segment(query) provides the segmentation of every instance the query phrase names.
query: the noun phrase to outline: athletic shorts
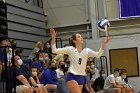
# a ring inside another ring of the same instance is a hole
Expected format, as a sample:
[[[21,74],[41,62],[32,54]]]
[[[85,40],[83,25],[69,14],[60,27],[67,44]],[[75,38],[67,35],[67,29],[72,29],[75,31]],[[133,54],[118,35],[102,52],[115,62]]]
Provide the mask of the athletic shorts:
[[[71,74],[73,73],[68,73],[66,80],[67,81],[73,80],[78,81],[76,82],[80,85],[83,85],[84,84],[84,80],[85,76],[77,75]]]
[[[24,91],[25,85],[20,85],[16,86],[16,93],[24,93]],[[43,84],[37,84],[37,85],[40,89],[40,86]],[[12,92],[14,92],[14,89],[12,89]],[[34,88],[33,86],[32,89]]]
[[[24,86],[26,85],[20,85],[16,86],[16,93],[24,93]],[[14,88],[12,91],[14,92]]]

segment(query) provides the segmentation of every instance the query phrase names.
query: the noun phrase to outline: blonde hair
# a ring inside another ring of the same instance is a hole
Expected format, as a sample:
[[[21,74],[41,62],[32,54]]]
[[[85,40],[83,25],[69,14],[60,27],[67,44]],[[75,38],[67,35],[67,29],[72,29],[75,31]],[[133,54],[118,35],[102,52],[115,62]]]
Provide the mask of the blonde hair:
[[[35,43],[35,48],[39,47],[37,46],[40,45],[43,43],[41,41],[37,41],[36,45]]]

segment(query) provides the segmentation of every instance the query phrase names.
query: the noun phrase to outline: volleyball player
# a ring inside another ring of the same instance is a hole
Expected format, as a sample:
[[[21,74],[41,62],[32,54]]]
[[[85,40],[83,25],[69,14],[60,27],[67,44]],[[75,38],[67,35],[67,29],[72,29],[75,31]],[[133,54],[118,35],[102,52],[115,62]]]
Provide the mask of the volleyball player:
[[[109,36],[108,38],[107,36],[105,40],[104,41],[104,42],[99,50],[99,52],[96,52],[88,48],[83,48],[83,38],[81,34],[77,33],[73,35],[70,39],[70,46],[69,46],[62,48],[56,48],[56,43],[55,38],[56,40],[56,34],[57,34],[55,30],[52,28],[51,27],[50,31],[52,39],[51,44],[52,48],[52,52],[58,54],[65,54],[69,55],[70,66],[68,71],[67,80],[66,78],[67,83],[67,87],[70,89],[71,93],[81,93],[84,81],[84,77],[86,73],[85,72],[87,61],[88,58],[91,57],[95,57],[99,58],[102,54],[104,50],[105,47],[110,40]]]

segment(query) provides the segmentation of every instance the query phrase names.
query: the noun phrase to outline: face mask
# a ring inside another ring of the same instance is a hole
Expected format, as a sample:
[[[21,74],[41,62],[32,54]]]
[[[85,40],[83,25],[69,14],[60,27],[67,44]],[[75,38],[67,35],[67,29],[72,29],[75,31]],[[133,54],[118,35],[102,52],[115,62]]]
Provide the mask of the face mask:
[[[45,60],[43,58],[39,58],[40,62],[41,61]]]
[[[51,70],[56,70],[56,67],[51,67]]]
[[[47,60],[50,58],[46,57],[43,59]]]
[[[37,76],[37,72],[32,72],[33,77],[34,76]]]
[[[65,69],[65,65],[61,65],[61,69]]]
[[[107,75],[106,74],[102,74],[103,77]]]
[[[23,63],[23,62],[20,58],[18,61],[18,65],[20,65],[20,67]]]
[[[126,77],[126,75],[122,75],[122,78],[125,79]]]
[[[91,65],[91,68],[94,68],[95,66],[96,65]]]
[[[16,45],[13,45],[13,48],[16,49]]]
[[[50,48],[50,45],[47,45],[47,48]]]

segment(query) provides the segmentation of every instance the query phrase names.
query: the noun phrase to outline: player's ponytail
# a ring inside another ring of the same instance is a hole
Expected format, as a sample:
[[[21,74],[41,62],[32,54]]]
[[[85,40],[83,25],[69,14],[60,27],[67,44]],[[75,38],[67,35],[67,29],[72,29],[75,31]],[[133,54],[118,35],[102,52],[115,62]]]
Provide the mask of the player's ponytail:
[[[75,33],[75,35],[74,33],[70,39],[69,37],[69,42],[70,46],[76,47],[75,42],[74,44],[74,40],[76,40],[76,35],[78,33]]]

